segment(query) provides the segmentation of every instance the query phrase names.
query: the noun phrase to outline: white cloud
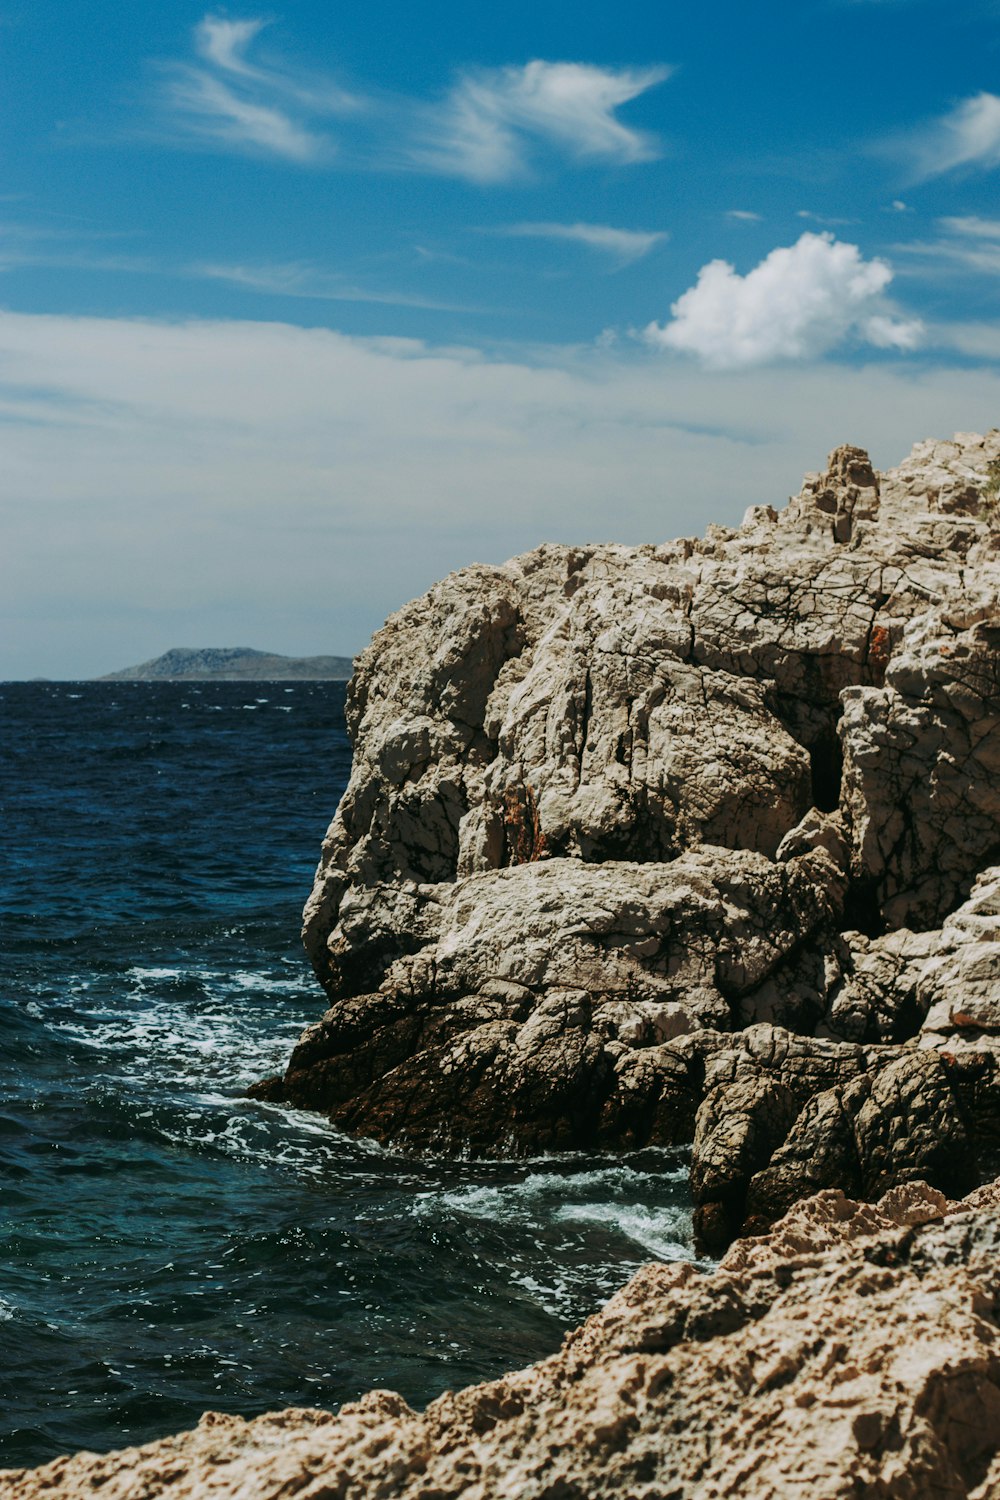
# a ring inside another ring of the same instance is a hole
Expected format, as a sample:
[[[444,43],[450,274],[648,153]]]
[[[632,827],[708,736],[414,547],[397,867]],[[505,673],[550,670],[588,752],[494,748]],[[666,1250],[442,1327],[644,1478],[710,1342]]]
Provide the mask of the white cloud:
[[[299,124],[283,109],[242,97],[220,80],[201,70],[187,68],[179,71],[168,85],[167,97],[176,121],[187,134],[212,143],[256,151],[302,163],[318,160],[333,149],[333,143],[324,135]]]
[[[992,170],[1000,165],[1000,96],[983,91],[961,102],[952,112],[900,143],[902,151],[911,160],[917,180],[923,180],[961,169]]]
[[[805,220],[831,227],[839,227],[858,223],[857,219],[820,214],[806,209],[796,210],[796,217]]]
[[[166,66],[160,101],[170,130],[215,146],[263,154],[301,163],[320,161],[331,154],[335,144],[320,124],[327,116],[349,114],[360,108],[360,100],[328,80],[280,62],[253,63],[247,55],[267,24],[263,19],[230,20],[208,13],[194,29],[194,48],[203,65],[177,63]]]
[[[266,294],[318,300],[368,303],[419,308],[426,310],[457,312],[469,312],[477,310],[467,305],[433,300],[395,291],[361,286],[336,273],[302,262],[263,264],[196,263],[185,268],[185,276],[224,282],[241,288]]]
[[[671,308],[672,320],[664,325],[652,323],[645,332],[646,339],[656,346],[696,354],[709,369],[732,370],[785,360],[801,360],[822,355],[851,335],[880,348],[912,349],[920,340],[922,328],[918,321],[896,319],[884,305],[883,294],[892,279],[892,270],[882,259],[864,261],[857,246],[836,241],[832,235],[805,233],[793,246],[777,248],[744,277],[737,274],[732,264],[716,259],[702,268],[697,281]]]
[[[267,23],[261,19],[233,21],[209,14],[205,16],[195,29],[195,44],[197,52],[208,62],[223,70],[254,78],[261,76],[258,69],[250,65],[245,56],[247,50]]]
[[[732,209],[727,211],[726,217],[734,220],[748,222],[762,222],[763,216],[757,212],[746,210]]]
[[[975,239],[1000,240],[1000,220],[989,220],[974,216],[948,216],[940,218],[937,222],[946,232]]]
[[[513,237],[554,239],[578,243],[612,256],[625,264],[643,258],[658,244],[670,237],[667,231],[645,231],[627,230],[606,225],[583,223],[564,224],[555,222],[526,222],[505,227],[497,232]]]
[[[263,154],[301,163],[324,161],[337,147],[327,128],[328,118],[368,114],[369,138],[354,142],[359,160],[456,176],[483,183],[506,181],[526,171],[532,153],[542,146],[574,159],[634,163],[659,155],[655,137],[621,122],[618,109],[670,75],[670,67],[608,68],[581,63],[534,60],[524,65],[462,73],[445,99],[433,105],[413,98],[363,95],[348,91],[321,74],[261,51],[261,37],[270,23],[261,17],[234,20],[208,12],[193,30],[194,60],[162,65],[161,125],[172,139],[196,140],[214,147]]]
[[[954,349],[970,357],[987,361],[994,365],[1000,364],[1000,322],[977,321],[973,323],[954,322],[933,326],[930,332],[936,346]]]
[[[941,238],[930,241],[914,241],[897,244],[896,252],[912,258],[915,263],[915,274],[930,275],[938,279],[946,270],[959,275],[964,273],[991,276],[1000,275],[1000,221],[973,216],[948,216],[937,219],[937,224],[944,232]]]
[[[425,111],[421,133],[409,151],[410,161],[424,169],[486,183],[508,180],[525,170],[531,143],[542,142],[575,158],[631,163],[652,159],[659,154],[656,139],[621,122],[614,111],[669,76],[670,68],[610,69],[586,64],[535,60],[525,65],[463,75],[444,102]]]
[[[719,375],[605,350],[487,359],[480,351],[430,347],[401,339],[362,339],[275,323],[150,321],[0,314],[0,418],[4,425],[5,470],[0,502],[0,592],[4,600],[0,676],[93,674],[157,654],[171,644],[249,643],[294,653],[355,650],[388,613],[452,569],[476,560],[495,563],[546,540],[657,540],[699,532],[710,519],[737,525],[746,505],[779,501],[840,442],[868,445],[878,467],[899,461],[916,439],[995,424],[1000,402],[1000,372],[984,367],[819,364]]]

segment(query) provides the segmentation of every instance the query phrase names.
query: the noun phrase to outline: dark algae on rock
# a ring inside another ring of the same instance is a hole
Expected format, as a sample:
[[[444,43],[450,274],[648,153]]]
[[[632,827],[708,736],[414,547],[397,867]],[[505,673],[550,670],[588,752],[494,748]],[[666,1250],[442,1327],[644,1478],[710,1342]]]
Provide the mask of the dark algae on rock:
[[[501,567],[474,566],[452,575],[391,618],[358,660],[347,701],[355,764],[329,833],[305,916],[304,941],[331,1007],[299,1040],[284,1076],[256,1086],[259,1096],[325,1111],[339,1128],[385,1141],[485,1153],[694,1143],[692,1183],[702,1244],[719,1251],[740,1231],[760,1231],[805,1195],[832,1187],[869,1200],[919,1178],[956,1197],[995,1171],[1000,1125],[1000,543],[985,496],[1000,452],[998,432],[919,444],[900,468],[877,475],[861,448],[840,447],[783,510],[754,506],[740,528],[660,545],[544,546]]]

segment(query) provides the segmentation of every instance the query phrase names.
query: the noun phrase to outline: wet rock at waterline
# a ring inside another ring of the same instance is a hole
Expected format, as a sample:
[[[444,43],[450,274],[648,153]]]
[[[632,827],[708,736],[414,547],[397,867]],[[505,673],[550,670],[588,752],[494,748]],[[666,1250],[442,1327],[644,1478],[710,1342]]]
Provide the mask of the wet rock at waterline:
[[[992,1500],[1000,1487],[1000,1183],[956,1204],[922,1183],[892,1189],[875,1207],[829,1190],[799,1205],[764,1238],[738,1241],[714,1273],[702,1274],[689,1263],[647,1266],[546,1361],[491,1383],[440,1396],[421,1415],[390,1391],[374,1391],[337,1414],[291,1409],[252,1420],[208,1412],[196,1430],[138,1448],[60,1459],[40,1470],[0,1473],[2,1500],[73,1500],[98,1493],[106,1500],[212,1497],[221,1500],[329,1499],[489,1500],[500,1495],[540,1500],[633,1496],[756,1500],[797,1494],[840,1500],[861,1495],[897,1500]]]
[[[841,447],[785,508],[753,507],[739,531],[710,526],[705,537],[649,546],[543,547],[502,567],[473,567],[451,576],[391,618],[359,660],[347,707],[355,754],[351,782],[328,834],[305,921],[306,945],[332,1007],[300,1040],[284,1078],[259,1086],[259,1094],[326,1111],[340,1127],[385,1139],[490,1152],[694,1141],[693,1183],[704,1242],[720,1246],[742,1228],[760,1228],[802,1195],[827,1186],[870,1197],[918,1176],[957,1194],[988,1172],[1000,1135],[1000,535],[985,490],[1000,444],[999,432],[919,445],[900,468],[879,476],[861,449]]]

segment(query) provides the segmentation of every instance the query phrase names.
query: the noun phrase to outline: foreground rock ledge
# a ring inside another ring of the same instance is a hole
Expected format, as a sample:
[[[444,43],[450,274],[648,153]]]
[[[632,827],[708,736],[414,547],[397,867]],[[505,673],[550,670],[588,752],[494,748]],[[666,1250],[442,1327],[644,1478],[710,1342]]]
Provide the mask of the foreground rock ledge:
[[[71,1500],[99,1493],[101,1500],[202,1500],[453,1500],[596,1500],[604,1495],[639,1500],[858,1500],[994,1500],[1000,1492],[1000,1181],[956,1205],[923,1184],[894,1189],[873,1207],[828,1190],[799,1205],[764,1238],[737,1241],[713,1275],[688,1265],[649,1265],[545,1362],[494,1382],[443,1396],[418,1415],[396,1394],[376,1390],[338,1414],[292,1409],[249,1421],[209,1412],[193,1432],[104,1456],[83,1453],[34,1470],[0,1473],[2,1500]]]
[[[355,763],[306,908],[304,940],[332,1006],[296,1047],[285,1076],[257,1086],[257,1097],[325,1111],[341,1129],[425,1148],[491,1153],[692,1143],[697,1232],[710,1249],[770,1222],[800,1196],[829,1185],[867,1197],[920,1177],[956,1197],[989,1174],[1000,1137],[1000,530],[990,488],[1000,463],[1000,431],[920,444],[898,469],[877,475],[862,449],[841,447],[783,510],[753,507],[740,528],[655,546],[546,546],[504,565],[459,571],[391,618],[359,659],[347,700]]]

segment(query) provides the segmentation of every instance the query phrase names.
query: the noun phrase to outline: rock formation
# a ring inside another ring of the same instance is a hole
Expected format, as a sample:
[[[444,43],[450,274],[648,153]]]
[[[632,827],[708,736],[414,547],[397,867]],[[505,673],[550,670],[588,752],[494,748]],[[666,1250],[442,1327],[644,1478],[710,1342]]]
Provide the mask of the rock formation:
[[[354,773],[329,831],[305,919],[305,942],[332,1008],[301,1037],[284,1078],[259,1085],[258,1095],[326,1111],[338,1127],[421,1146],[492,1152],[694,1141],[692,1180],[703,1243],[720,1248],[742,1228],[759,1229],[804,1194],[827,1186],[870,1197],[917,1177],[956,1195],[990,1173],[1000,1128],[1000,534],[983,489],[1000,449],[997,433],[920,444],[899,468],[878,476],[861,449],[841,447],[782,512],[755,506],[740,527],[661,545],[546,546],[500,567],[472,567],[451,576],[391,618],[359,660],[347,700]]]
[[[921,1183],[892,1189],[877,1206],[850,1201],[831,1189],[796,1207],[767,1237],[737,1242],[713,1275],[702,1274],[689,1263],[647,1266],[548,1360],[498,1381],[439,1397],[420,1415],[390,1391],[375,1391],[335,1415],[295,1409],[250,1420],[208,1412],[195,1431],[122,1452],[59,1459],[38,1470],[0,1473],[1,1500],[77,1500],[98,1494],[105,1500],[285,1500],[497,1500],[589,1500],[627,1496],[631,1500],[855,1500],[993,1500],[1000,1491],[1000,1182],[957,1205]]]

